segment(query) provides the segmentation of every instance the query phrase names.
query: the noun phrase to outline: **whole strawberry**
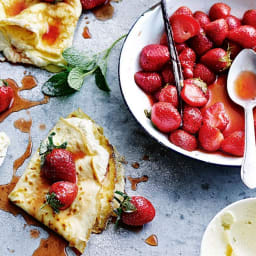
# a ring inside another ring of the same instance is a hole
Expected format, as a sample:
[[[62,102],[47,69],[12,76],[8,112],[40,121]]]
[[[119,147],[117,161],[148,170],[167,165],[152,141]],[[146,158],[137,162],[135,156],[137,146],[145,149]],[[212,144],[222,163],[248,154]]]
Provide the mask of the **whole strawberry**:
[[[229,52],[224,50],[221,48],[215,48],[210,50],[203,55],[200,60],[202,64],[206,65],[209,68],[215,72],[221,72],[227,69],[231,64],[230,54]]]
[[[228,32],[227,38],[237,43],[243,47],[244,48],[252,48],[256,46],[256,28],[252,26],[248,25],[244,25],[236,28]]]
[[[168,84],[167,83],[173,84],[175,81],[173,70],[171,65],[169,63],[166,65],[165,66],[161,72],[162,78],[163,76],[164,83]]]
[[[241,23],[240,19],[239,19],[235,16],[231,15],[227,17],[225,18],[227,19],[225,19],[228,25],[229,30],[231,30],[239,27],[240,25],[241,27]]]
[[[212,84],[216,79],[216,75],[208,68],[204,65],[199,63],[198,65],[197,63],[194,69],[194,78],[198,78],[202,80],[208,85]]]
[[[176,87],[172,85],[168,85],[161,89],[159,96],[159,101],[162,102],[167,102],[172,103],[174,107],[178,107],[178,96]]]
[[[200,128],[201,127],[203,118],[201,113],[200,109],[195,107],[185,106],[183,113],[183,129],[188,132],[193,134],[197,132]]]
[[[151,202],[145,198],[141,196],[134,196],[130,197],[126,194],[119,191],[116,191],[115,193],[122,196],[124,200],[117,199],[120,204],[119,208],[114,211],[117,215],[117,220],[116,225],[120,220],[125,224],[131,226],[141,226],[153,220],[155,216],[155,209]]]
[[[166,63],[170,60],[170,56],[169,52],[168,47],[163,45],[157,44],[151,44],[146,46],[142,49],[142,50],[140,54],[140,60],[139,58],[141,68],[145,71],[157,71],[161,70]]]
[[[224,3],[216,3],[210,8],[209,15],[211,20],[222,19],[220,18],[225,18],[230,15],[231,7]]]
[[[8,109],[11,105],[13,101],[14,95],[13,89],[11,88],[5,80],[0,80],[1,81],[0,88],[0,113]]]
[[[196,59],[196,55],[194,51],[190,48],[186,48],[180,53],[179,58],[183,71],[184,77],[185,79],[192,78],[193,78],[193,71]]]
[[[63,143],[63,144],[59,146],[53,145],[53,137],[56,133],[52,133],[48,138],[49,141],[48,144],[41,144],[39,153],[41,157],[41,171],[43,176],[47,179],[52,182],[59,181],[68,181],[74,183],[76,183],[77,178],[76,175],[75,163],[73,155],[70,151],[66,150],[67,143]]]
[[[89,10],[101,5],[102,5],[108,1],[106,0],[81,0],[81,2],[83,10]]]
[[[162,131],[160,132],[168,133],[179,128],[179,127],[181,123],[181,117],[178,111],[171,103],[167,102],[158,102],[153,105],[151,113],[151,120],[158,130]]]
[[[78,188],[77,184],[70,182],[64,181],[60,181],[51,185],[49,192],[46,196],[46,204],[50,205],[55,213],[59,213],[60,210],[64,210],[68,208],[72,204],[76,197],[78,192]]]
[[[256,9],[250,9],[252,10],[248,10],[244,13],[243,18],[242,20],[243,24],[248,25],[250,25],[256,28]]]
[[[204,29],[207,24],[210,23],[210,19],[209,19],[208,15],[201,11],[196,11],[193,16],[199,23],[201,27],[202,28]]]
[[[185,6],[182,6],[178,8],[173,14],[170,18],[171,19],[176,15],[182,15],[193,16],[192,11],[190,10],[191,9]]]
[[[158,73],[154,72],[146,72],[140,71],[135,73],[134,78],[137,85],[145,92],[150,94],[156,91],[161,88],[162,84],[162,79],[160,75]]]

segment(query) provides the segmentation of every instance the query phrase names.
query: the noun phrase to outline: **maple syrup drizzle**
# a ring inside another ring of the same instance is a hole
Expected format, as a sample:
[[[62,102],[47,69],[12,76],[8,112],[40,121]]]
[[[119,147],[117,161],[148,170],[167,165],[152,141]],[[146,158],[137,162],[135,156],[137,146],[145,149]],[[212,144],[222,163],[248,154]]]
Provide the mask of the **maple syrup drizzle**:
[[[47,32],[45,32],[42,36],[43,41],[47,43],[49,45],[53,45],[57,40],[60,34],[60,23],[61,25],[60,21],[56,21],[54,24],[50,24],[49,23]]]
[[[30,75],[27,75],[23,77],[21,81],[22,86],[20,90],[20,91],[24,90],[28,90],[33,88],[37,86],[37,82],[35,78],[34,77]]]
[[[39,127],[40,130],[44,131],[46,129],[46,125],[44,124],[40,124]]]
[[[91,35],[88,27],[86,26],[85,25],[83,32],[83,34],[82,34],[85,39],[90,39],[91,37]]]
[[[31,229],[30,232],[30,237],[34,239],[37,239],[40,235],[40,231],[36,229]]]
[[[130,176],[127,177],[131,184],[131,189],[135,191],[137,190],[137,185],[142,182],[147,182],[148,180],[148,176],[144,175],[144,176],[137,178],[133,178]]]
[[[34,88],[36,85],[33,84],[33,87],[28,85],[27,82],[25,82],[25,87],[18,87],[18,86],[15,81],[11,79],[7,79],[6,81],[8,82],[9,86],[13,89],[14,93],[14,99],[12,104],[10,108],[2,113],[0,115],[0,122],[2,122],[5,118],[11,114],[11,113],[20,111],[21,110],[28,109],[35,106],[45,104],[49,102],[49,98],[48,96],[44,96],[44,99],[40,101],[32,101],[22,98],[19,94],[20,91],[24,90],[28,90],[28,88]],[[27,81],[28,79],[25,80]]]
[[[107,2],[106,4],[96,8],[92,10],[93,13],[98,20],[100,20],[104,21],[112,18],[114,13],[114,7],[109,3],[111,2]]]
[[[22,12],[23,10],[27,8],[27,6],[25,0],[16,0],[18,1],[14,1],[11,6],[9,6],[6,10],[6,14],[9,16],[15,16]]]
[[[148,237],[145,241],[145,243],[146,243],[151,246],[158,246],[158,239],[156,235],[152,234],[152,235]]]
[[[14,123],[14,127],[24,133],[28,133],[29,135],[29,139],[27,147],[24,153],[19,158],[14,161],[13,168],[14,174],[15,174],[17,169],[21,166],[28,157],[30,157],[32,150],[32,146],[31,131],[32,121],[31,116],[29,120],[25,120],[24,118],[21,118],[15,121]],[[29,112],[28,113],[29,115]]]

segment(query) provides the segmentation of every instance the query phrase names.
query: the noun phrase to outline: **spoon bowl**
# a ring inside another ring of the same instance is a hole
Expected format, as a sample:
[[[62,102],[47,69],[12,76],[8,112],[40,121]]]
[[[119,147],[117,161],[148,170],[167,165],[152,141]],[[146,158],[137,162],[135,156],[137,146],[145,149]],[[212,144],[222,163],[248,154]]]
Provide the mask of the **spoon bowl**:
[[[244,156],[241,168],[241,177],[245,185],[251,189],[256,188],[256,156],[255,133],[253,113],[253,110],[256,105],[256,97],[245,99],[238,95],[235,85],[236,85],[236,81],[241,73],[244,71],[248,71],[254,73],[256,76],[256,54],[253,50],[249,49],[243,49],[239,54],[234,61],[229,71],[227,82],[227,90],[230,97],[234,102],[244,108],[245,116],[245,145]]]

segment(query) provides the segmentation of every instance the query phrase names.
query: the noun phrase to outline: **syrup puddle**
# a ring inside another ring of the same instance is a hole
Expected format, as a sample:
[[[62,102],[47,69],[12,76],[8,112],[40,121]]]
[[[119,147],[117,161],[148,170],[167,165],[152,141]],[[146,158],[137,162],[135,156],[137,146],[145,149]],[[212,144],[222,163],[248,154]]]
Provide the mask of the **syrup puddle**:
[[[28,133],[29,135],[29,139],[27,147],[25,151],[22,156],[15,160],[13,166],[13,174],[15,174],[17,170],[31,154],[32,150],[32,145],[31,132],[32,120],[30,116],[29,120],[25,120],[24,118],[21,118],[15,121],[14,123],[14,127],[24,133]],[[28,113],[29,115],[29,112]]]
[[[21,110],[28,109],[35,106],[45,104],[49,102],[49,97],[44,95],[44,99],[40,101],[32,101],[22,98],[19,94],[19,92],[25,90],[29,90],[37,86],[37,82],[33,76],[27,75],[29,76],[25,76],[22,80],[22,87],[19,87],[15,81],[11,79],[6,79],[6,80],[11,88],[13,89],[14,93],[14,98],[12,106],[7,110],[0,114],[0,122],[1,122],[8,116],[13,112],[17,112]]]
[[[151,246],[158,246],[158,239],[156,235],[152,234],[152,235],[148,237],[145,241],[145,243],[146,243]]]
[[[133,178],[130,176],[127,177],[131,184],[131,189],[135,191],[137,190],[137,185],[142,182],[147,182],[148,180],[148,176],[144,175],[144,176],[136,178]]]
[[[91,35],[88,27],[86,26],[85,25],[83,32],[82,36],[83,34],[83,38],[88,39],[92,38],[91,37]]]
[[[98,20],[100,20],[104,21],[112,18],[114,13],[114,8],[109,2],[104,5],[94,9],[92,11],[95,16]]]

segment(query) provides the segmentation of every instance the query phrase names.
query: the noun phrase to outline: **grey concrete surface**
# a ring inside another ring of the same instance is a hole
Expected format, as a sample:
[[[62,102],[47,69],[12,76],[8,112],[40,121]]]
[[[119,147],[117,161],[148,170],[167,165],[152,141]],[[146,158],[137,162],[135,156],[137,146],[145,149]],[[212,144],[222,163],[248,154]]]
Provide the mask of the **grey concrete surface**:
[[[239,168],[215,166],[185,157],[160,145],[145,133],[138,123],[133,119],[124,102],[120,92],[118,76],[118,63],[121,43],[113,51],[109,60],[108,82],[110,81],[112,92],[108,95],[97,88],[92,77],[88,79],[80,92],[68,97],[52,98],[49,104],[35,107],[30,109],[33,122],[32,130],[33,146],[33,153],[37,148],[40,141],[61,116],[65,116],[76,108],[80,107],[100,125],[104,127],[106,135],[128,162],[125,166],[127,175],[135,177],[148,174],[149,182],[139,184],[137,192],[131,191],[129,181],[127,181],[126,188],[131,195],[142,195],[151,200],[156,209],[156,216],[153,222],[140,229],[126,229],[122,227],[115,231],[112,223],[101,235],[92,235],[84,255],[93,256],[101,255],[108,256],[112,255],[129,256],[146,255],[195,256],[199,255],[201,239],[205,228],[213,216],[221,209],[230,203],[240,199],[255,196],[255,192],[248,189],[241,183]],[[116,10],[113,19],[104,22],[96,20],[92,13],[85,13],[80,19],[73,44],[79,49],[104,50],[112,41],[128,31],[139,15],[156,2],[155,0],[123,0],[118,3],[112,3]],[[21,216],[15,217],[8,213],[0,211],[0,256],[30,256],[40,243],[40,239],[48,236],[47,232],[40,228],[40,237],[36,239],[30,238],[29,231],[35,227],[24,227],[25,222]],[[10,116],[0,125],[0,131],[5,131],[11,139],[11,143],[6,160],[0,170],[0,183],[4,184],[9,182],[11,178],[13,161],[24,152],[27,145],[28,135],[20,132],[13,127],[14,121],[21,117],[28,118],[26,111],[21,111]],[[23,92],[24,97],[35,100],[42,98],[40,87],[47,78],[48,72],[34,68],[1,63],[0,74],[1,79],[11,77],[20,83],[24,70],[30,71],[38,80],[40,86],[28,92]],[[159,243],[158,247],[151,247],[143,241],[151,234],[157,234]],[[86,22],[85,15],[89,18],[89,28],[93,38],[86,40],[81,35]],[[17,173],[22,174],[29,160],[27,160]],[[138,169],[134,169],[131,164],[136,161],[141,165]],[[38,128],[41,123],[46,124],[46,130],[42,131]],[[149,161],[141,160],[145,154],[149,156]]]

